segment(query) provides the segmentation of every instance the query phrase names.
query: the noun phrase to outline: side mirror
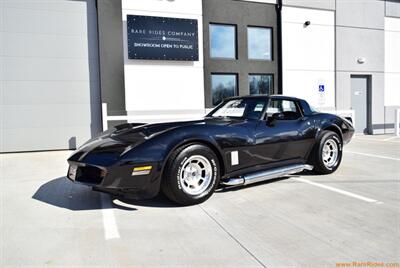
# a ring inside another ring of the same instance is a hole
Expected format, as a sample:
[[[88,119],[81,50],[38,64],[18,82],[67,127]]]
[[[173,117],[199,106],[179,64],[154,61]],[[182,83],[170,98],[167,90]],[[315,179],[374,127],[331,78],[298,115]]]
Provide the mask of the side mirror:
[[[274,126],[277,120],[283,120],[284,118],[284,114],[282,113],[275,113],[270,117],[268,117],[267,122],[270,126]]]

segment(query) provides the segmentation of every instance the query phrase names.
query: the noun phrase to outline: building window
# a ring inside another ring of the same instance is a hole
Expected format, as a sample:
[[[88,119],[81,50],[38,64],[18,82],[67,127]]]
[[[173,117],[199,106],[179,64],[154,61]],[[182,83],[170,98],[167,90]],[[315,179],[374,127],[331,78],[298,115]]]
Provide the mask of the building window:
[[[210,52],[211,58],[235,59],[236,59],[236,26],[230,25],[210,24]]]
[[[249,59],[260,60],[268,60],[268,61],[272,60],[272,32],[271,28],[253,27],[247,27],[248,41],[248,55]]]
[[[256,94],[273,94],[273,75],[269,74],[250,74],[249,77],[249,85],[250,93],[251,95]]]
[[[237,89],[237,75],[235,74],[212,74],[211,77],[211,85],[212,103],[214,106],[219,104],[221,102],[226,98],[231,97],[236,95]]]

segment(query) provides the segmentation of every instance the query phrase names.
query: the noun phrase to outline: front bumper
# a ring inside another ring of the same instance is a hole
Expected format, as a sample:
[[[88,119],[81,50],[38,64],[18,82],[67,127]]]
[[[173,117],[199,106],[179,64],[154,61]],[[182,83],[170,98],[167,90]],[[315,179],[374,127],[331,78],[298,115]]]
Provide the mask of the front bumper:
[[[89,164],[80,162],[68,161],[69,163],[67,178],[75,183],[92,186],[94,190],[98,190],[104,192],[126,195],[132,198],[142,199],[147,198],[151,198],[157,195],[160,189],[161,173],[161,163],[149,163],[137,165],[126,165],[106,167]],[[140,166],[152,166],[151,171],[147,174],[143,173],[133,173],[134,169]]]

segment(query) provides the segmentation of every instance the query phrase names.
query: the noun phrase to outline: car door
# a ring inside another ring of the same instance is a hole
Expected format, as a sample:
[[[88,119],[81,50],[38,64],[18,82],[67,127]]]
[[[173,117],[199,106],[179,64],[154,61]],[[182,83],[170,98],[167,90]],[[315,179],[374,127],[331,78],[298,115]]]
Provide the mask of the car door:
[[[315,132],[315,127],[312,120],[302,114],[299,104],[296,99],[289,99],[281,98],[270,98],[265,115],[265,118],[259,122],[254,134],[254,139],[255,145],[252,151],[253,155],[257,159],[258,165],[267,165],[276,166],[294,163],[304,163],[313,144]],[[275,120],[273,118],[275,114]]]
[[[254,134],[260,119],[266,108],[267,102],[267,98],[259,98],[261,99],[253,98],[255,99],[238,100],[234,101],[241,105],[245,104],[245,108],[242,118],[235,118],[225,119],[229,123],[218,136],[216,134],[216,140],[224,155],[225,165],[227,173],[242,171],[257,165],[257,159],[254,158],[251,151],[254,146]]]

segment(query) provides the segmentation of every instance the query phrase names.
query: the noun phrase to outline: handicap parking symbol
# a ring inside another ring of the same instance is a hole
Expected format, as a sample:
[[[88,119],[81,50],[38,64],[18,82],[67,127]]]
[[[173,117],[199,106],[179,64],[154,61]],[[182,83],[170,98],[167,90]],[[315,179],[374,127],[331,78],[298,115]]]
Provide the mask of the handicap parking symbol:
[[[325,86],[323,85],[319,85],[319,92],[325,92]]]

